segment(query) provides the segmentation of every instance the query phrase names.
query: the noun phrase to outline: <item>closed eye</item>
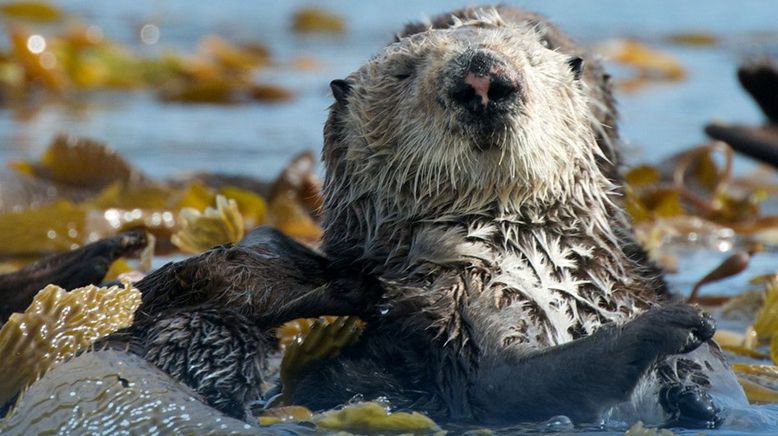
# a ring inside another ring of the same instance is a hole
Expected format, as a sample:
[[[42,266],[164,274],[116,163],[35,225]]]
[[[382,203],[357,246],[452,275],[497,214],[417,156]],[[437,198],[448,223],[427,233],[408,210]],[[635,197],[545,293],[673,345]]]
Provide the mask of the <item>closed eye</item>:
[[[393,77],[398,80],[403,81],[401,80],[405,80],[411,77],[411,74],[409,73],[406,73],[402,74],[395,74]]]

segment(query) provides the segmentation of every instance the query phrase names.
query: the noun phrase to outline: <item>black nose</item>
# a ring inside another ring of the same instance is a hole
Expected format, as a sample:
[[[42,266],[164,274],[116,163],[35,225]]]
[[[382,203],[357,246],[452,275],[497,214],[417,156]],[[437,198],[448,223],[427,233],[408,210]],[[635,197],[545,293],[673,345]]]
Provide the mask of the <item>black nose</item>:
[[[504,63],[487,53],[480,51],[471,56],[463,73],[461,73],[450,91],[450,95],[453,101],[461,105],[472,113],[484,113],[490,107],[496,107],[513,99],[517,96],[519,88],[517,74]]]

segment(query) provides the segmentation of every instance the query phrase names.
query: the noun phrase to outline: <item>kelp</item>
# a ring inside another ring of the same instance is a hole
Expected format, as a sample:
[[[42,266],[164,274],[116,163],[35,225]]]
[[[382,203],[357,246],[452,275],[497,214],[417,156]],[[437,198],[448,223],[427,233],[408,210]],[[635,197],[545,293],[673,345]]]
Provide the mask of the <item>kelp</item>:
[[[237,44],[214,35],[205,36],[198,45],[196,54],[184,55],[167,50],[156,56],[146,56],[105,36],[101,28],[93,25],[71,25],[58,34],[51,34],[51,28],[42,34],[34,30],[35,22],[59,21],[64,17],[60,10],[41,2],[22,2],[0,5],[0,12],[9,22],[7,33],[12,49],[9,55],[0,57],[0,89],[7,88],[14,98],[6,100],[11,103],[24,99],[41,89],[66,100],[76,98],[81,90],[121,90],[152,89],[162,100],[189,103],[237,103],[259,101],[277,102],[290,100],[294,95],[283,87],[256,82],[256,72],[271,65],[269,51],[260,43]],[[156,44],[156,40],[147,38],[143,43]]]
[[[427,434],[441,431],[435,422],[423,414],[416,412],[391,412],[388,406],[377,402],[365,402],[346,406],[339,410],[327,412],[314,416],[311,421],[315,423],[319,428],[332,431],[351,431],[363,434],[393,434]]]
[[[29,307],[23,314],[13,314],[0,330],[0,355],[3,359],[0,370],[0,405],[41,376],[52,366],[72,356],[79,350],[90,345],[99,338],[131,325],[134,313],[141,303],[141,293],[127,282],[124,286],[98,287],[91,285],[68,292],[56,285],[49,285],[38,293]]]
[[[0,13],[7,18],[19,18],[46,23],[60,20],[63,16],[62,11],[48,3],[40,1],[21,1],[19,2],[10,2],[0,5]]]
[[[738,251],[725,259],[724,261],[698,281],[694,286],[687,302],[692,303],[696,302],[701,287],[707,284],[712,283],[727,278],[745,271],[748,267],[751,259],[752,253],[747,251]]]
[[[689,32],[675,33],[668,35],[665,39],[672,43],[680,45],[696,47],[706,47],[715,45],[719,43],[719,38],[713,34],[701,31]]]
[[[625,175],[626,182],[624,202],[626,209],[636,224],[636,232],[640,240],[655,260],[664,262],[661,247],[668,244],[683,243],[723,251],[728,250],[741,243],[742,250],[752,255],[762,249],[761,244],[774,245],[773,235],[778,231],[778,216],[762,214],[761,205],[776,192],[772,182],[732,176],[733,152],[727,145],[721,142],[713,142],[683,152],[657,166],[642,165],[629,170]],[[744,255],[736,255],[715,274],[723,277],[736,273],[747,266]]]
[[[8,165],[21,172],[58,185],[63,185],[86,189],[100,190],[116,182],[137,184],[148,183],[147,177],[131,166],[122,156],[104,144],[89,139],[72,137],[60,134],[56,136],[44,152],[38,162],[13,162]]]
[[[345,23],[343,19],[336,15],[323,9],[315,7],[304,7],[295,12],[292,19],[292,28],[295,32],[302,33],[341,33],[345,31]]]
[[[673,82],[683,80],[686,76],[686,71],[682,64],[674,57],[650,47],[644,43],[631,39],[620,39],[606,42],[598,47],[598,51],[605,57],[614,61],[635,68],[634,76],[617,82],[617,86],[622,90],[629,92],[639,90],[651,82],[660,81]]]
[[[48,197],[11,210],[0,210],[0,256],[32,256],[69,250],[114,233],[137,228],[145,229],[157,238],[159,251],[166,254],[176,249],[170,239],[187,222],[196,221],[196,214],[213,205],[219,194],[234,200],[239,215],[226,215],[228,226],[223,228],[225,238],[214,234],[201,243],[190,240],[182,243],[192,251],[212,241],[219,243],[235,240],[242,231],[270,222],[289,235],[313,242],[317,241],[321,233],[317,215],[321,202],[320,185],[314,171],[315,161],[309,152],[296,157],[273,183],[246,178],[203,178],[199,176],[181,181],[157,181],[146,176],[109,147],[96,141],[70,138],[63,135],[56,137],[38,161],[12,163],[11,167],[26,184],[35,186],[35,192],[61,192],[63,197],[53,201]],[[0,188],[0,198],[9,195],[1,204],[19,205],[13,195],[26,195],[27,190],[15,190],[12,183],[4,183]],[[197,213],[190,210],[181,214],[181,209],[195,209]],[[3,191],[3,186],[11,186],[10,191]],[[239,186],[226,183],[233,179]],[[6,175],[3,180],[15,180]]]
[[[286,343],[280,369],[280,377],[283,388],[282,402],[287,405],[291,402],[298,380],[312,364],[324,359],[336,356],[345,347],[356,342],[360,335],[363,328],[362,322],[357,317],[338,317],[331,320],[325,319],[317,319],[310,323],[300,323],[300,333],[294,336],[294,339]],[[306,324],[310,326],[306,328]]]
[[[778,403],[778,391],[767,387],[743,377],[738,377],[738,381],[743,388],[750,403],[755,404],[763,404]]]
[[[282,406],[273,408],[263,411],[257,419],[258,423],[263,426],[280,423],[293,422],[310,421],[314,414],[308,409],[302,406]]]
[[[770,340],[778,331],[778,279],[773,279],[765,283],[765,292],[764,301],[751,327],[757,336],[759,340],[766,341]]]
[[[667,429],[661,429],[657,428],[645,427],[643,423],[639,421],[631,426],[625,433],[625,436],[672,436],[676,434]]]
[[[423,414],[416,412],[396,412],[392,413],[388,405],[377,402],[362,402],[348,405],[340,409],[317,414],[313,414],[309,409],[299,406],[285,406],[272,408],[263,412],[258,418],[258,424],[265,426],[275,424],[293,422],[313,422],[321,430],[328,432],[354,432],[358,434],[445,434],[435,422]]]
[[[243,218],[235,201],[220,195],[216,197],[216,208],[208,207],[202,212],[192,208],[185,208],[181,210],[182,229],[171,237],[172,243],[182,251],[188,253],[199,253],[213,246],[226,243],[234,243],[239,241],[243,238],[244,232]]]
[[[277,179],[271,188],[269,209],[270,213],[270,223],[276,226],[284,233],[310,241],[318,241],[321,236],[321,229],[315,220],[320,212],[323,201],[321,193],[321,186],[315,174],[315,160],[311,152],[304,152],[294,158]]]

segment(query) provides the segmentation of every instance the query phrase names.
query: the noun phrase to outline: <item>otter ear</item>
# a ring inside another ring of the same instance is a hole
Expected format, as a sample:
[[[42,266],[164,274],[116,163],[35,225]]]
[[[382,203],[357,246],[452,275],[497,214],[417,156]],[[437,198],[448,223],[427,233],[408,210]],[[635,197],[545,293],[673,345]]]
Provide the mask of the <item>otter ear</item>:
[[[338,79],[331,81],[330,85],[333,95],[337,102],[345,103],[347,97],[351,91],[351,84],[345,80]]]
[[[567,62],[570,68],[573,73],[575,81],[581,79],[583,68],[583,59],[579,57],[571,57]]]

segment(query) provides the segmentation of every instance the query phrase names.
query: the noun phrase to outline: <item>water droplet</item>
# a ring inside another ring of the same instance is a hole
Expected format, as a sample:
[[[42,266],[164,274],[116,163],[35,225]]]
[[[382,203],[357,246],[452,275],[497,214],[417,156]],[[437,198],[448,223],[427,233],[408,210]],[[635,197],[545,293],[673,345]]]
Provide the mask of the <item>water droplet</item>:
[[[27,40],[27,48],[31,53],[35,54],[39,54],[43,52],[46,48],[46,40],[40,35],[35,34],[30,36]]]
[[[552,432],[571,431],[575,428],[572,422],[569,417],[563,415],[559,415],[551,418],[547,421],[545,425],[546,429]]]
[[[156,25],[152,24],[145,24],[140,31],[140,37],[143,43],[149,45],[156,44],[159,40],[160,34],[160,30]]]

